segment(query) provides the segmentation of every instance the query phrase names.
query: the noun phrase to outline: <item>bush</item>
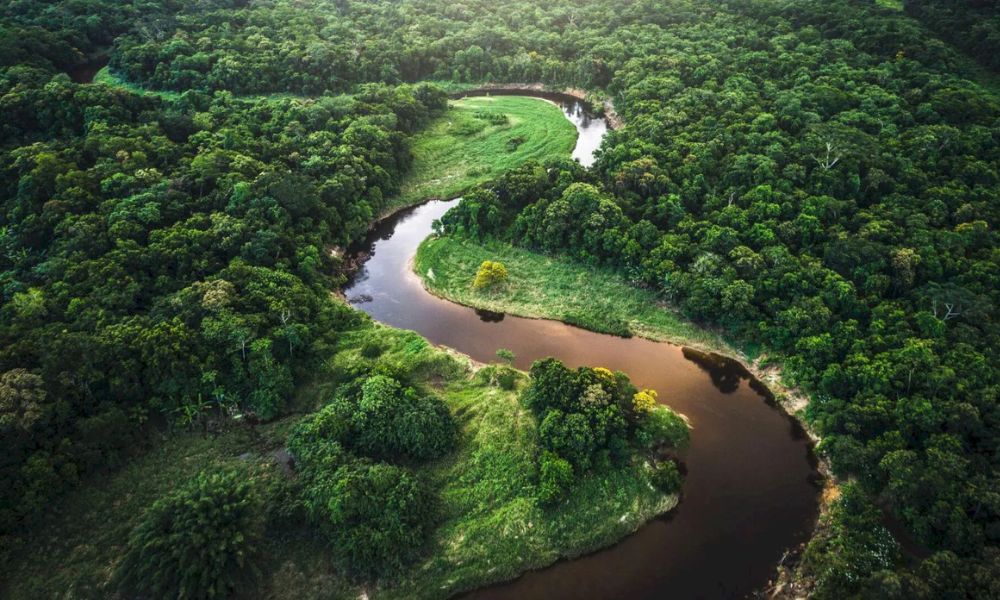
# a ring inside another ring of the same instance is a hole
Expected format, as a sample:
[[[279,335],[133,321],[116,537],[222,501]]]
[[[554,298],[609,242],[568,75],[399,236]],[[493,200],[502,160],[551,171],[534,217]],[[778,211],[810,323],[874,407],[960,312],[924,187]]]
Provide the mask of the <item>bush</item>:
[[[384,348],[378,343],[371,341],[367,341],[362,345],[360,352],[363,357],[371,359],[377,358],[384,352]]]
[[[512,368],[505,366],[497,366],[495,373],[495,380],[497,384],[501,389],[509,391],[515,389],[517,378],[517,372]]]
[[[683,479],[681,474],[675,462],[671,460],[664,460],[654,464],[651,480],[656,487],[666,493],[672,494],[680,492]]]
[[[352,444],[359,452],[369,457],[396,460],[402,457],[418,460],[425,460],[438,457],[451,450],[456,442],[457,428],[445,404],[435,397],[420,397],[413,388],[405,388],[397,381],[386,376],[376,375],[364,382],[352,419],[354,434]]]
[[[505,125],[509,123],[509,118],[505,113],[501,113],[489,111],[477,111],[473,114],[475,118],[486,122],[492,125],[497,126]]]
[[[481,132],[486,128],[487,124],[485,121],[478,119],[460,121],[453,126],[451,133],[457,136],[470,137]]]
[[[523,144],[526,142],[526,137],[518,135],[511,138],[507,140],[506,144],[505,144],[507,151],[512,152],[516,150]]]
[[[689,429],[686,422],[678,415],[665,406],[657,404],[640,422],[635,433],[635,440],[642,448],[653,449],[661,447],[668,447],[679,448],[687,444],[689,437]]]
[[[257,498],[248,482],[236,472],[202,473],[191,482],[154,503],[129,538],[126,554],[116,574],[121,590],[163,598],[225,598],[236,588],[240,580],[252,572],[250,555],[260,539],[262,527]]]
[[[288,448],[299,469],[334,469],[345,461],[343,445],[351,437],[353,409],[350,403],[339,397],[332,402],[301,422],[293,429],[288,441]]]
[[[313,520],[320,526],[343,565],[354,577],[369,580],[397,572],[418,554],[434,521],[433,496],[416,478],[404,469],[391,465],[354,462],[323,476],[312,484],[306,494],[306,506]]]
[[[539,482],[538,499],[544,505],[552,505],[564,498],[573,481],[573,469],[568,461],[551,452],[545,452],[542,456],[539,469]]]
[[[508,273],[506,268],[501,262],[485,260],[480,266],[473,282],[473,288],[478,290],[494,288],[506,282],[508,278]]]

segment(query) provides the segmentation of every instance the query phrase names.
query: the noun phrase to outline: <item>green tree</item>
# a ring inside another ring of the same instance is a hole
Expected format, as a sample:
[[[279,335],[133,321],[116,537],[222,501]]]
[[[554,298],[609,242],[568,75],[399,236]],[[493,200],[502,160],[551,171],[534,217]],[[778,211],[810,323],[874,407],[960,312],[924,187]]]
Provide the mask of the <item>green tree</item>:
[[[508,280],[508,273],[506,267],[500,262],[486,260],[479,267],[473,282],[473,288],[478,290],[489,289],[494,289],[503,284]]]
[[[225,598],[237,589],[243,581],[255,572],[252,560],[262,535],[259,501],[246,477],[236,472],[202,472],[193,480],[154,503],[130,536],[125,555],[116,576],[123,590],[162,597],[185,598]]]

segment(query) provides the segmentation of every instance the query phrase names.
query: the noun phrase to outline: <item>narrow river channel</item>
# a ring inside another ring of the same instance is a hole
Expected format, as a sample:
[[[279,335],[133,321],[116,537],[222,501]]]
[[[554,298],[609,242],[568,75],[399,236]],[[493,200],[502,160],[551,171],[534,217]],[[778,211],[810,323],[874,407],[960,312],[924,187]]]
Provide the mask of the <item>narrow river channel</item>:
[[[516,353],[516,366],[526,370],[535,359],[553,356],[572,366],[601,366],[626,372],[637,386],[657,389],[660,400],[688,417],[693,428],[690,447],[682,457],[687,470],[681,503],[673,512],[644,526],[633,535],[608,549],[525,575],[515,581],[473,592],[469,597],[514,599],[641,598],[740,598],[764,587],[785,551],[807,540],[818,512],[818,476],[810,445],[799,425],[775,407],[768,393],[736,362],[673,345],[636,338],[627,339],[594,333],[557,322],[483,313],[431,296],[410,269],[410,260],[421,241],[432,232],[432,223],[459,200],[430,202],[398,214],[378,224],[367,241],[371,256],[344,291],[351,304],[386,324],[417,331],[433,343],[449,346],[482,362],[495,361],[495,350],[506,347]],[[579,103],[563,101],[563,111],[581,132],[575,157],[589,165],[605,131],[603,121],[588,116]]]

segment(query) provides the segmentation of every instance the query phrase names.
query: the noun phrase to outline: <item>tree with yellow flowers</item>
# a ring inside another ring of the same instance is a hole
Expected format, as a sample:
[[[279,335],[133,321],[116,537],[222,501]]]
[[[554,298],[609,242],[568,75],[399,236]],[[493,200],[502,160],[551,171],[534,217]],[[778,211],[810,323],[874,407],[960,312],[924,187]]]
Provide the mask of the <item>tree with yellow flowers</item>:
[[[506,268],[501,262],[487,260],[482,262],[478,270],[472,285],[474,289],[480,290],[493,288],[507,281],[508,277],[508,273]]]
[[[657,404],[657,391],[650,389],[644,389],[634,394],[632,403],[634,412],[638,415],[650,414]]]

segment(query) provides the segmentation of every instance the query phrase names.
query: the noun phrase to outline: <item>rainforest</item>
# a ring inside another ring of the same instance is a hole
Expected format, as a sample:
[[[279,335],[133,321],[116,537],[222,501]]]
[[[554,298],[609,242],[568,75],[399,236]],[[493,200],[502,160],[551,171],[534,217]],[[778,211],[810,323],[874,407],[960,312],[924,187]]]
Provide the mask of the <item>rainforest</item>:
[[[1000,391],[998,303],[1000,299],[1000,6],[993,0],[456,0],[7,0],[0,9],[0,597],[7,598],[980,598],[1000,598]]]

